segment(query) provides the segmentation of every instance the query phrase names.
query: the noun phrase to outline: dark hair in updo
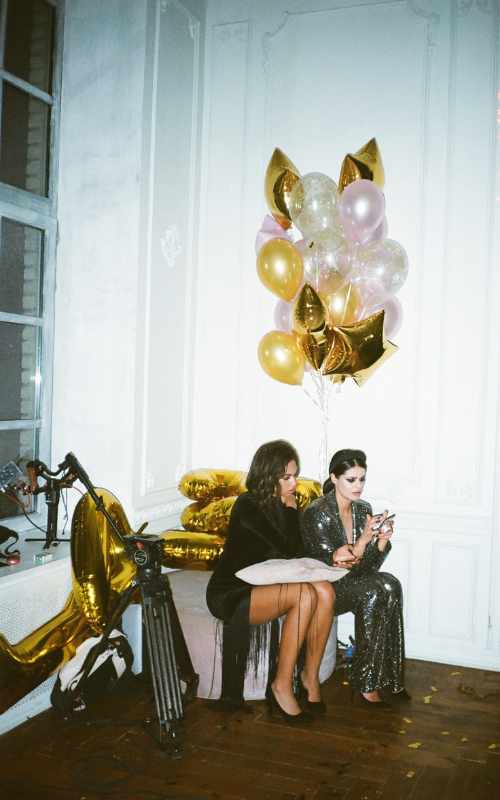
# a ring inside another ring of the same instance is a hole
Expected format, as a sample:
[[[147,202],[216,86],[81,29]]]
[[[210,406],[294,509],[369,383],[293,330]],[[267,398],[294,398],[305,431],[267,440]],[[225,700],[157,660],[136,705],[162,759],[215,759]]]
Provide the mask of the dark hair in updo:
[[[281,526],[280,490],[279,479],[285,475],[287,465],[293,460],[297,465],[297,475],[300,469],[300,460],[296,449],[288,442],[284,440],[276,440],[263,444],[254,454],[246,480],[246,486],[248,490],[257,500],[267,515],[275,522]]]
[[[360,467],[367,470],[366,455],[361,451],[355,451],[351,449],[344,449],[336,452],[332,457],[330,462],[329,473],[334,474],[336,478],[340,478],[345,472],[354,467]],[[324,495],[330,492],[334,489],[334,484],[329,476],[323,485],[323,493]]]

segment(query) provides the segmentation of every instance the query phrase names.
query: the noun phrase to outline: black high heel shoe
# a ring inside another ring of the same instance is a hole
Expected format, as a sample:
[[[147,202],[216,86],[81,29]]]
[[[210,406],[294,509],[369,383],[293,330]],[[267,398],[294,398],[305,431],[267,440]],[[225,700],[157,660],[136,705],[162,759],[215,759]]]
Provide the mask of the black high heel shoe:
[[[371,701],[364,697],[364,696],[360,691],[359,694],[360,698],[364,706],[373,710],[388,710],[394,708],[389,704],[382,700],[378,701]],[[351,696],[350,705],[353,705],[354,696],[357,690],[351,689]]]
[[[401,691],[397,692],[390,692],[390,698],[398,702],[404,703],[409,702],[413,699],[412,698],[404,687]]]
[[[292,715],[287,713],[279,704],[275,696],[271,685],[269,685],[266,691],[266,698],[268,705],[269,716],[272,716],[273,705],[280,711],[285,721],[291,724],[308,724],[314,722],[315,720],[314,716],[302,710],[299,714]]]
[[[327,713],[327,709],[326,705],[323,700],[317,701],[310,701],[308,698],[308,692],[303,683],[301,675],[299,673],[298,680],[298,690],[296,695],[298,700],[303,700],[305,704],[307,709],[316,713],[325,714]]]

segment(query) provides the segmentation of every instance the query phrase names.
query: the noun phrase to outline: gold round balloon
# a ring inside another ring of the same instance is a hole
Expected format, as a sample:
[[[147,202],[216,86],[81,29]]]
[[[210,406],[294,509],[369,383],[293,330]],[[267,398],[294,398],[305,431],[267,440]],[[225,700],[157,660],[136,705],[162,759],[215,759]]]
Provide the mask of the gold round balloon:
[[[230,470],[198,469],[186,473],[181,479],[179,486],[180,492],[185,496],[193,500],[211,501],[220,498],[231,497],[235,497],[246,491],[245,480],[247,472]]]
[[[339,181],[339,193],[342,193],[346,186],[355,180],[362,179],[366,179],[371,180],[377,184],[381,190],[384,188],[385,180],[384,170],[381,155],[375,137],[354,154],[347,154],[342,165]]]
[[[73,590],[77,602],[87,621],[96,632],[103,633],[117,606],[120,592],[130,584],[136,573],[136,568],[133,562],[125,555],[124,546],[107,520],[97,509],[88,492],[80,500],[75,509],[72,522],[71,547]],[[97,494],[103,498],[104,506],[124,536],[133,533],[121,504],[110,492],[102,489],[96,489]]]
[[[330,317],[330,322],[332,326],[350,325],[357,321],[362,309],[362,304],[358,294],[353,284],[349,282],[344,288],[333,294],[325,295],[321,292],[320,294],[328,309]]]
[[[224,546],[225,538],[207,533],[191,533],[184,531],[178,531],[170,530],[159,535],[164,541],[164,554],[162,560],[163,565],[168,567],[202,571],[207,570],[212,571],[217,564]]]
[[[84,640],[95,633],[83,615],[72,591],[63,610],[13,646],[0,634],[0,715],[5,712],[26,695],[35,689],[74,656],[77,648]]]
[[[306,283],[302,288],[296,301],[294,306],[292,320],[293,330],[300,334],[307,334],[322,333],[329,321],[329,317],[328,310],[324,302],[312,286]]]
[[[258,353],[259,363],[268,376],[276,380],[291,385],[300,385],[304,376],[305,362],[304,356],[297,345],[292,335],[279,331],[271,331],[264,336],[259,344]]]
[[[289,301],[294,297],[301,283],[303,275],[303,264],[302,257],[297,249],[289,240],[280,238],[273,238],[264,243],[257,256],[257,271],[260,279],[266,288],[284,300]]]
[[[281,226],[286,229],[291,228],[291,218],[289,210],[290,198],[290,194],[295,184],[300,178],[300,173],[294,165],[280,149],[276,148],[271,158],[266,172],[264,189],[267,203],[272,215]]]

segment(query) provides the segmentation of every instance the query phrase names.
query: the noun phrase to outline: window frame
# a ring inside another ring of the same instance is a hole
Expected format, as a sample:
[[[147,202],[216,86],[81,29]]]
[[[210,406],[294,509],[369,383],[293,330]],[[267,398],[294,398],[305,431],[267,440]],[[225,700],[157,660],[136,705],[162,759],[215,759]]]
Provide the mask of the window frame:
[[[39,429],[37,458],[51,466],[53,376],[55,312],[56,268],[58,228],[57,218],[58,168],[60,132],[63,46],[64,18],[64,0],[43,0],[55,8],[54,51],[52,86],[52,96],[0,68],[0,120],[4,80],[51,105],[48,187],[48,196],[44,197],[16,187],[0,182],[0,215],[44,231],[43,283],[42,287],[43,303],[42,315],[38,317],[0,312],[0,322],[37,325],[42,331],[42,349],[40,362],[41,384],[37,419],[0,421],[0,431],[19,429]],[[1,519],[1,523],[19,532],[35,530],[23,514]],[[0,10],[0,64],[3,64],[8,0],[2,0]],[[36,511],[30,513],[30,518],[37,525],[44,524],[47,516],[46,504],[38,500]]]

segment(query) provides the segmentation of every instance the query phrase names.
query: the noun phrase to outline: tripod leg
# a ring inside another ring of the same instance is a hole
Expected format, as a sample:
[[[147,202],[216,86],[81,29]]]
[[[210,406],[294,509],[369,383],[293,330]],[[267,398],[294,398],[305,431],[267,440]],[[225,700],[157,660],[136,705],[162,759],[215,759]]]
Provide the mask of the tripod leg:
[[[174,651],[180,679],[186,684],[186,689],[184,697],[185,704],[192,702],[196,699],[199,682],[199,675],[195,672],[180,623],[176,607],[174,602],[172,590],[167,576],[163,573],[162,578],[168,606],[168,611],[173,640]]]
[[[151,672],[159,721],[159,733],[147,722],[146,728],[172,758],[181,757],[184,734],[184,727],[181,721],[184,717],[180,684],[176,663],[169,614],[168,600],[163,592],[150,596],[144,596],[144,585],[143,588],[143,607],[145,631],[151,665]],[[163,733],[167,733],[166,742],[163,741]]]

